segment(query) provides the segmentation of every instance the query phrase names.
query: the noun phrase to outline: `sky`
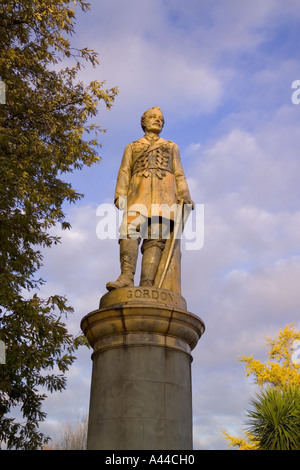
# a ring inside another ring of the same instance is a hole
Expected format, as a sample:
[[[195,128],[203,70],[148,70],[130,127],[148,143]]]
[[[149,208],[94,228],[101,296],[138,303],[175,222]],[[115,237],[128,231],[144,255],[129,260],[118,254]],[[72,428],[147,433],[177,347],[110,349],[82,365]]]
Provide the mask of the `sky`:
[[[86,196],[74,206],[65,206],[66,216],[73,229],[62,233],[57,226],[62,243],[45,252],[42,274],[47,282],[40,295],[65,294],[75,311],[66,321],[70,332],[79,334],[81,318],[98,307],[100,297],[106,293],[106,282],[115,280],[119,274],[119,252],[117,240],[97,238],[98,207],[113,202],[116,179],[124,148],[128,143],[141,137],[140,117],[148,107],[160,106],[166,120],[161,137],[177,143],[193,201],[204,207],[204,244],[199,250],[182,248],[182,292],[189,310],[204,321],[207,330],[192,353],[193,411],[194,450],[219,450],[228,449],[222,430],[241,437],[250,400],[256,390],[251,378],[246,379],[245,366],[237,359],[244,354],[266,361],[266,337],[274,337],[288,324],[293,323],[299,330],[300,280],[300,187],[299,183],[300,107],[292,82],[300,79],[299,54],[300,9],[298,0],[253,0],[249,2],[234,0],[126,0],[91,0],[91,11],[78,14],[72,45],[76,47],[88,47],[98,52],[100,63],[95,69],[88,67],[81,72],[80,79],[87,83],[93,80],[105,80],[107,89],[118,85],[119,93],[110,112],[102,104],[94,121],[107,131],[101,136],[101,163],[64,178]],[[40,427],[55,438],[64,422],[73,423],[88,410],[92,364],[90,349],[82,348],[67,375],[69,384],[64,392],[51,394],[45,402],[47,420]]]

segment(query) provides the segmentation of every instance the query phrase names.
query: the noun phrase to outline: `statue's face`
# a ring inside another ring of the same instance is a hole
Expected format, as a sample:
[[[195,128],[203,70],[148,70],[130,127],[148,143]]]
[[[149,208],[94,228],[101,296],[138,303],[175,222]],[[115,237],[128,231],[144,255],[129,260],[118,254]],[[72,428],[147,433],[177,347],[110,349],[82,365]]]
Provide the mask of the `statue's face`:
[[[151,109],[146,113],[145,120],[145,127],[146,131],[150,132],[154,132],[158,134],[161,132],[163,125],[163,117],[161,113],[159,110]]]

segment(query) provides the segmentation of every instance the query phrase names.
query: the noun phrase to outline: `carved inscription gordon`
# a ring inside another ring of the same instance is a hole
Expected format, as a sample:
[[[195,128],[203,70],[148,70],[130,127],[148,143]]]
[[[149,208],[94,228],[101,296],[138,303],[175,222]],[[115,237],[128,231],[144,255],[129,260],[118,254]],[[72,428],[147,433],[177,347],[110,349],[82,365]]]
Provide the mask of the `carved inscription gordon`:
[[[138,287],[120,288],[107,293],[101,297],[99,307],[104,308],[108,306],[124,304],[144,303],[147,304],[152,303],[153,305],[162,304],[172,306],[183,309],[187,308],[185,299],[178,293],[164,289],[152,287],[144,287],[140,286]]]
[[[169,302],[167,301],[174,303],[175,301],[174,294],[170,292],[155,290],[157,289],[139,288],[134,288],[136,289],[131,289],[127,290],[127,298],[130,299],[137,299],[152,300],[156,301]]]

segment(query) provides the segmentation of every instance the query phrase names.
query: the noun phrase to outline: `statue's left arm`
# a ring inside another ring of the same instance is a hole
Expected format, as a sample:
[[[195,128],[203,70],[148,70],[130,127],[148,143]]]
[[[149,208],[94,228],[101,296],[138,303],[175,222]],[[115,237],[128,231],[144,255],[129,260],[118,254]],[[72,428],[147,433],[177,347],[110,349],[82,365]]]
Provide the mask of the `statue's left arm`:
[[[175,144],[173,144],[173,150],[172,148],[173,157],[172,161],[173,167],[173,173],[175,178],[178,202],[182,201],[186,204],[190,204],[194,205],[193,201],[192,201],[184,172],[181,161],[179,147]]]

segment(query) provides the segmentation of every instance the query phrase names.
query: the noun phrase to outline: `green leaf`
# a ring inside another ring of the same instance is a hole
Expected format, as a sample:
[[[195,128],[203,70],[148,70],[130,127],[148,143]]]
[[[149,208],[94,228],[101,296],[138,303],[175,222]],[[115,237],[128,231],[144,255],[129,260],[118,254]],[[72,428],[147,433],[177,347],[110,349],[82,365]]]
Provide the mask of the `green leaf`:
[[[65,389],[66,384],[65,373],[75,359],[74,352],[83,342],[70,335],[62,319],[73,311],[66,298],[55,294],[44,300],[34,292],[46,282],[37,275],[43,262],[42,249],[60,243],[59,237],[50,234],[50,229],[58,224],[64,229],[71,229],[70,223],[65,220],[64,203],[77,201],[84,196],[63,179],[64,174],[99,162],[98,150],[101,146],[98,140],[96,131],[101,131],[100,127],[90,122],[97,114],[99,102],[104,102],[109,109],[117,93],[117,88],[106,89],[103,81],[85,85],[76,78],[82,64],[87,61],[96,67],[98,61],[96,52],[88,48],[75,49],[71,46],[69,38],[74,33],[75,13],[69,0],[50,2],[35,0],[4,0],[1,4],[0,31],[0,76],[6,86],[6,105],[1,107],[0,124],[0,160],[1,172],[0,195],[0,232],[1,242],[0,265],[0,335],[7,347],[7,363],[0,370],[0,443],[6,444],[8,448],[27,449],[41,448],[48,438],[39,431],[38,423],[46,418],[42,406],[46,396],[38,391],[42,386],[49,392]],[[59,70],[58,64],[64,57],[68,57],[75,65]],[[90,5],[85,0],[77,0],[77,6],[86,12]],[[16,409],[20,409],[23,416],[20,422],[10,416]],[[49,373],[58,368],[61,373]]]

